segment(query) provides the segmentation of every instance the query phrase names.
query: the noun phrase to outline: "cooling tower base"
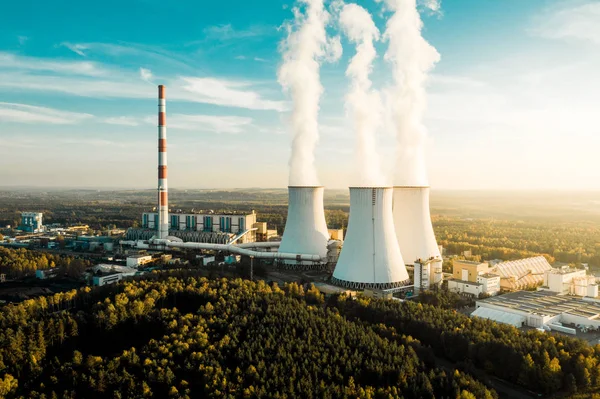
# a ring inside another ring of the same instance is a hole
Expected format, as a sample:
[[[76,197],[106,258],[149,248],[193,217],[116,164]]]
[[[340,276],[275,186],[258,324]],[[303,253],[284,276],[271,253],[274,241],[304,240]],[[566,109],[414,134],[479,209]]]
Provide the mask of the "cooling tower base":
[[[331,282],[334,285],[338,286],[357,290],[372,289],[386,290],[388,289],[399,288],[409,284],[411,280],[400,281],[402,282],[376,283],[368,283],[354,282],[342,280],[332,277]]]

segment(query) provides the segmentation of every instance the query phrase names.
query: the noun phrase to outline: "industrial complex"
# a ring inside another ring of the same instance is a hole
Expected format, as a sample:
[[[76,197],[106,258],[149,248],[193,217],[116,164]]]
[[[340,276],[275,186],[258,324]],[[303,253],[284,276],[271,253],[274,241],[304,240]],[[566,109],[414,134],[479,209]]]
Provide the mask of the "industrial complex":
[[[528,327],[573,334],[579,329],[587,330],[600,328],[600,304],[597,279],[585,270],[570,266],[554,267],[542,256],[510,261],[495,260],[488,262],[451,258],[451,272],[443,269],[443,249],[437,243],[430,214],[428,186],[368,186],[350,187],[350,209],[347,229],[331,230],[326,223],[324,203],[324,186],[289,185],[287,220],[281,237],[264,222],[259,221],[256,211],[171,210],[169,206],[167,168],[166,91],[165,86],[158,86],[158,161],[157,194],[155,206],[140,215],[140,225],[121,232],[119,241],[110,236],[87,236],[82,234],[86,226],[57,227],[42,225],[43,215],[37,212],[22,212],[19,229],[25,239],[9,238],[2,245],[38,245],[50,249],[67,248],[84,251],[112,251],[119,247],[119,260],[94,266],[89,277],[94,285],[106,285],[153,270],[160,265],[183,265],[193,261],[204,267],[261,263],[275,266],[276,273],[321,273],[315,281],[318,289],[325,293],[362,291],[366,295],[382,298],[391,298],[401,292],[404,298],[417,297],[422,291],[443,289],[478,301],[472,315],[520,327]],[[53,278],[59,272],[55,269],[38,270],[37,277],[41,279]],[[468,253],[462,253],[466,259],[479,259]]]
[[[166,88],[161,85],[158,90],[158,179],[156,211],[143,213],[141,228],[129,229],[121,244],[138,248],[164,250],[180,248],[218,251],[260,259],[272,260],[282,267],[294,269],[320,269],[329,267],[333,271],[332,284],[353,289],[396,289],[409,286],[410,280],[405,263],[409,265],[423,265],[427,270],[427,286],[441,283],[443,276],[441,272],[442,259],[433,231],[429,208],[429,187],[350,187],[350,218],[345,242],[339,233],[327,229],[323,200],[324,186],[289,186],[288,216],[281,241],[271,241],[267,230],[257,222],[255,213],[246,214],[228,213],[219,214],[202,212],[170,213],[168,205],[166,107]]]

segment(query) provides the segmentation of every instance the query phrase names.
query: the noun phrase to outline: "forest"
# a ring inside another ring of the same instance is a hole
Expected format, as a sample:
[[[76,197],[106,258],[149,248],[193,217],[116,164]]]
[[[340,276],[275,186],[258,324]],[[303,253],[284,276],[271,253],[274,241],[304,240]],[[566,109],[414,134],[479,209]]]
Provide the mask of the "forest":
[[[326,298],[312,286],[305,288],[294,283],[283,286],[238,279],[210,279],[196,276],[191,272],[153,272],[148,278],[129,281],[115,286],[80,289],[5,306],[0,311],[0,398],[52,398],[233,397],[498,398],[497,394],[473,376],[494,376],[539,393],[585,394],[600,387],[600,345],[593,346],[574,338],[532,331],[521,332],[513,327],[481,319],[472,319],[455,311],[422,303],[389,301],[339,295]]]
[[[35,271],[39,269],[42,270],[54,268],[58,268],[62,270],[62,274],[78,279],[85,270],[90,266],[90,262],[82,259],[77,259],[73,257],[30,250],[22,248],[20,249],[15,249],[0,247],[0,274],[5,274],[8,279],[18,278],[22,277],[35,275]]]
[[[131,281],[111,287],[89,288],[29,300],[17,305],[8,305],[0,310],[0,398],[150,398],[236,397],[401,398],[498,398],[496,393],[461,370],[437,368],[426,347],[410,336],[399,334],[383,325],[371,325],[344,317],[340,300],[334,307],[328,306],[318,290],[291,284],[281,288],[276,285],[244,280],[209,279],[164,273],[155,273],[148,279]]]

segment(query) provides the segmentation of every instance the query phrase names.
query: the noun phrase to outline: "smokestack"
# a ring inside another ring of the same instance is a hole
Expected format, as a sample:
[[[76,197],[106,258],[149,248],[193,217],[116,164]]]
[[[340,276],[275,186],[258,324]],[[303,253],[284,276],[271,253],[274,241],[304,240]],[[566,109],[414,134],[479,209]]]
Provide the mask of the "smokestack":
[[[350,187],[350,213],[347,233],[339,259],[333,274],[332,282],[341,286],[356,289],[374,288],[379,289],[387,289],[402,286],[410,280],[396,239],[392,211],[392,187]]]
[[[327,256],[327,244],[329,239],[329,235],[325,219],[323,198],[325,189],[321,186],[288,186],[289,195],[288,214],[285,228],[281,243],[279,248],[279,252],[286,253],[307,254],[318,255],[323,259]],[[286,264],[302,264],[302,262],[296,261],[286,261]]]
[[[427,260],[432,257],[442,258],[437,244],[432,225],[429,203],[429,187],[425,186],[394,186],[393,212],[396,235],[400,249],[407,264],[413,265],[417,259]]]
[[[158,238],[163,239],[167,237],[169,232],[168,192],[167,173],[167,148],[166,125],[166,89],[164,85],[159,85],[158,88],[158,172]]]

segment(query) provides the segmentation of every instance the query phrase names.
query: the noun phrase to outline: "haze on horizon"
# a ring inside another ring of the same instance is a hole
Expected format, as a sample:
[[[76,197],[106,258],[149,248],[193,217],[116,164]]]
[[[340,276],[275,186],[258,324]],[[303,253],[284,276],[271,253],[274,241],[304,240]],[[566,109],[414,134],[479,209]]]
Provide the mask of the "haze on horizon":
[[[120,5],[120,14],[113,13],[112,0],[102,4],[75,4],[68,10],[41,2],[35,10],[15,2],[6,5],[0,36],[0,163],[0,186],[151,188],[156,185],[156,84],[166,84],[168,92],[169,181],[171,188],[287,187],[290,154],[289,103],[277,81],[277,71],[281,64],[279,45],[286,33],[278,27],[292,18],[293,1],[260,0],[260,4],[238,0],[206,5],[190,2],[171,4],[154,0]],[[423,12],[423,35],[442,55],[427,84],[428,106],[424,123],[429,132],[427,164],[432,189],[517,189],[600,190],[600,126],[594,117],[600,107],[600,3],[592,0],[507,0],[503,2],[472,2],[461,0],[442,2],[441,12]],[[350,118],[346,117],[344,99],[349,87],[345,71],[354,52],[352,44],[342,35],[343,56],[336,62],[321,65],[321,83],[324,89],[319,115],[320,139],[315,154],[320,183],[329,188],[346,188],[352,181],[355,139]],[[392,86],[391,70],[384,58],[387,43],[377,42],[372,86],[380,91]],[[380,128],[376,140],[384,171],[389,172],[394,162],[395,133]],[[383,33],[388,16],[374,0],[360,3],[372,14],[377,28]],[[330,35],[340,29],[329,26]]]

